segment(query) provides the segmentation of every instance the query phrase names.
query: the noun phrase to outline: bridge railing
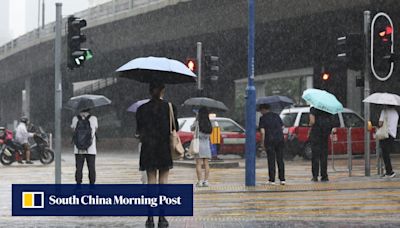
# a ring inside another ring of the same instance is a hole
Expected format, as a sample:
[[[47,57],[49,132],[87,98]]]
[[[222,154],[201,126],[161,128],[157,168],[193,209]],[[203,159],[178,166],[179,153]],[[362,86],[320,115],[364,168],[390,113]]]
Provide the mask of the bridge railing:
[[[102,20],[106,18],[112,18],[119,14],[131,11],[146,12],[181,2],[191,0],[113,0],[106,3],[75,13],[75,16],[87,19],[89,27],[95,20]],[[6,57],[29,47],[54,38],[55,36],[55,22],[52,22],[45,25],[44,28],[38,28],[23,35],[11,41],[0,47],[0,60]],[[67,22],[67,17],[64,17],[62,23],[64,26]],[[152,5],[157,5],[160,7],[148,7]],[[65,34],[65,29],[62,29],[62,33]],[[142,10],[147,7],[147,11]]]

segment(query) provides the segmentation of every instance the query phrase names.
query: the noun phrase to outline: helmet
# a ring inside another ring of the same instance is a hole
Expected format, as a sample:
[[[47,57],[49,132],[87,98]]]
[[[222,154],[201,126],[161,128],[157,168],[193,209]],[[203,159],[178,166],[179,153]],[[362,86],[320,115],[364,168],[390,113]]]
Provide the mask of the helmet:
[[[20,118],[20,122],[22,122],[26,124],[27,122],[28,124],[28,117],[24,116]]]

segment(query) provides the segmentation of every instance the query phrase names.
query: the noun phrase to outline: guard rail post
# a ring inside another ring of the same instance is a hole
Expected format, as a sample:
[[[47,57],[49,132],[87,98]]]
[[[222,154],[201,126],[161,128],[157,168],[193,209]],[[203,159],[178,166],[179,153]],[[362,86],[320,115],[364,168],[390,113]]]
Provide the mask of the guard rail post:
[[[332,164],[332,168],[336,173],[336,170],[334,164],[334,145],[335,137],[334,137],[336,133],[336,128],[333,128],[331,131],[330,137],[331,141],[331,156]],[[337,141],[337,138],[336,139]]]
[[[352,139],[351,135],[352,129],[351,127],[347,129],[347,146],[348,162],[348,167],[349,177],[353,176],[352,175]]]

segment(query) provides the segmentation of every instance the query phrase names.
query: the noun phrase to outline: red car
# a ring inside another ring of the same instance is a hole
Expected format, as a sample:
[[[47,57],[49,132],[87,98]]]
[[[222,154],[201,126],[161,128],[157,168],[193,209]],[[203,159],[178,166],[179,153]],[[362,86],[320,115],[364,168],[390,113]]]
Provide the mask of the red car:
[[[302,156],[307,159],[311,159],[311,145],[308,138],[311,129],[309,126],[309,117],[310,107],[295,107],[293,108],[288,108],[283,110],[280,115],[285,126],[284,131],[286,150],[286,157],[289,158],[298,155]],[[340,123],[340,127],[336,128],[336,133],[332,135],[333,141],[334,141],[333,148],[334,154],[347,154],[347,128],[352,128],[351,136],[352,144],[352,154],[364,154],[364,121],[360,116],[350,109],[344,109],[344,111],[334,116],[338,119],[338,123]],[[375,153],[375,138],[374,131],[371,131],[370,136],[371,141],[370,148],[371,153]],[[329,152],[327,153],[332,154],[332,144],[330,138],[328,142]]]
[[[245,149],[245,139],[246,137],[244,128],[234,121],[232,119],[219,117],[210,118],[213,126],[219,126],[221,129],[221,142],[219,154],[235,154],[244,157]],[[191,140],[193,139],[193,133],[190,129],[196,119],[193,117],[189,117],[187,118],[178,118],[179,125],[179,129],[178,134],[180,138],[185,149],[185,159],[192,159],[192,156],[188,152]],[[258,145],[261,140],[261,134],[257,132],[256,135],[257,151],[257,155],[261,157],[262,151]]]

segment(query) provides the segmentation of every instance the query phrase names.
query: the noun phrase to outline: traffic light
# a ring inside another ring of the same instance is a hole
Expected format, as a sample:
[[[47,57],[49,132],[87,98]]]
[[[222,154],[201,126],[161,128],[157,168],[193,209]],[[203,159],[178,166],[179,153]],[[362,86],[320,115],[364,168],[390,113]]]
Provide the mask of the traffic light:
[[[186,61],[186,66],[193,72],[195,72],[197,70],[197,66],[196,61],[194,58],[187,58]]]
[[[365,40],[363,34],[351,33],[344,36],[337,38],[336,43],[336,59],[340,62],[344,64],[350,69],[356,70],[360,70],[364,68],[365,50],[364,46]]]
[[[371,40],[371,70],[375,77],[382,81],[388,79],[391,75],[393,71],[394,65],[394,34],[392,21],[388,15],[383,13],[378,13],[374,18],[372,23]]]
[[[321,76],[322,81],[326,81],[325,82],[329,80],[331,76],[328,72],[323,72],[321,75]]]
[[[67,49],[67,65],[69,69],[73,69],[82,66],[85,61],[90,59],[94,56],[91,50],[86,48],[81,48],[81,44],[86,41],[86,36],[81,33],[81,29],[87,25],[86,20],[72,16],[71,15],[68,19]]]
[[[206,55],[205,57],[205,61],[206,71],[208,75],[212,81],[216,81],[218,80],[219,72],[219,57],[217,56],[210,55]]]

